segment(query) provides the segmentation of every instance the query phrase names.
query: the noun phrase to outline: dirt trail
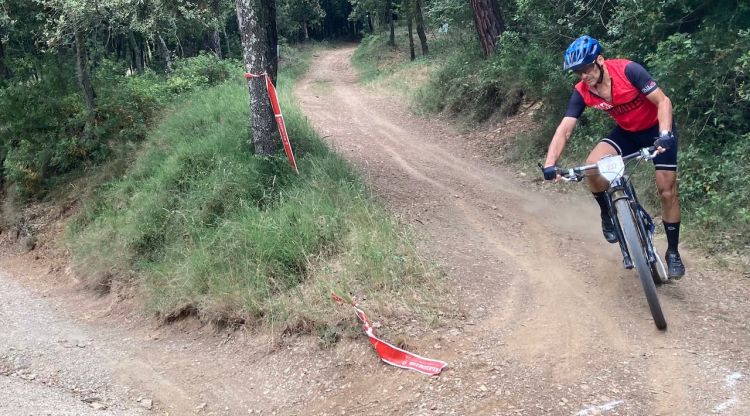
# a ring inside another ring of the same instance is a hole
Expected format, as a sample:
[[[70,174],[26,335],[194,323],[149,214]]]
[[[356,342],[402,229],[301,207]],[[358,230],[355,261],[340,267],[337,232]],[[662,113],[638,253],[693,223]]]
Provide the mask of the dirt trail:
[[[429,352],[451,360],[452,369],[435,382],[441,398],[434,397],[437,412],[508,414],[580,414],[601,412],[612,406],[612,414],[750,414],[750,384],[747,380],[750,339],[746,323],[749,310],[747,283],[739,277],[716,274],[686,252],[689,274],[682,282],[659,289],[670,327],[664,334],[655,329],[635,273],[621,269],[618,249],[604,242],[597,230],[595,205],[586,199],[547,192],[543,185],[530,183],[504,166],[482,157],[460,137],[436,121],[415,118],[391,98],[378,96],[359,86],[349,64],[352,48],[322,52],[298,92],[303,110],[334,147],[362,171],[382,199],[421,233],[422,249],[449,270],[450,278],[459,287],[467,321],[455,323],[459,336],[446,337],[445,349]],[[410,393],[386,400],[406,413],[417,413],[419,404],[428,402]]]
[[[5,257],[0,266],[15,277],[0,276],[0,415],[32,400],[35,407],[21,407],[23,414],[205,414],[228,415],[265,414],[288,415],[328,414],[407,415],[436,414],[519,415],[666,415],[750,415],[750,329],[750,290],[746,279],[712,267],[686,250],[683,255],[690,271],[681,282],[658,289],[670,328],[665,333],[655,329],[635,273],[621,269],[617,247],[605,243],[598,231],[594,204],[579,196],[557,193],[476,152],[476,147],[441,122],[414,117],[401,104],[359,86],[349,63],[353,47],[322,51],[296,90],[303,110],[330,144],[360,170],[378,197],[417,232],[421,252],[442,266],[454,288],[462,316],[445,319],[443,328],[424,331],[408,341],[416,353],[448,361],[450,366],[440,377],[429,377],[380,364],[364,338],[342,341],[333,349],[321,350],[312,338],[275,339],[266,335],[243,333],[211,334],[188,323],[142,329],[143,318],[119,314],[107,297],[94,302],[71,290],[44,288],[47,278],[65,279],[32,254]],[[99,402],[107,409],[93,410]]]

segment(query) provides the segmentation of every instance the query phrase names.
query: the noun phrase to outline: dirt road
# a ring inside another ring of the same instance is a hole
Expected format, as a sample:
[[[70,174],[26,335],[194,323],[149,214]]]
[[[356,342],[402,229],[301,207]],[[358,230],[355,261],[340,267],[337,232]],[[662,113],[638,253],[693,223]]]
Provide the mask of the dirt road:
[[[461,138],[434,121],[414,118],[391,98],[376,96],[359,86],[349,64],[352,48],[321,53],[298,93],[304,111],[339,152],[356,164],[387,204],[421,232],[422,249],[443,264],[459,289],[468,318],[444,333],[443,349],[428,352],[448,359],[453,368],[433,384],[439,393],[428,399],[407,394],[385,400],[407,413],[415,413],[414,406],[435,400],[436,412],[491,414],[593,414],[611,408],[611,414],[644,415],[648,414],[703,415],[713,413],[750,414],[750,333],[747,322],[750,311],[748,280],[711,270],[687,251],[688,277],[658,290],[670,325],[667,332],[656,331],[635,273],[621,269],[618,248],[604,242],[597,227],[595,203],[585,199],[546,192],[548,188],[530,183],[507,168],[482,157]]]
[[[377,195],[404,221],[415,228],[421,252],[444,267],[463,315],[447,318],[440,329],[423,331],[409,341],[414,352],[450,362],[442,376],[432,378],[380,364],[364,338],[342,341],[333,349],[321,350],[312,338],[279,339],[250,333],[213,334],[189,324],[144,329],[138,317],[117,314],[110,298],[91,302],[69,291],[51,293],[38,283],[60,271],[47,270],[42,259],[25,269],[30,254],[1,262],[0,267],[15,277],[0,276],[0,415],[22,406],[20,414],[266,414],[287,415],[332,414],[393,415],[452,414],[503,415],[750,415],[750,291],[747,279],[715,267],[695,253],[683,252],[689,273],[682,281],[658,289],[670,328],[665,332],[656,331],[635,273],[621,269],[618,248],[603,241],[597,226],[594,203],[575,195],[556,193],[520,174],[477,152],[477,147],[439,121],[413,117],[396,99],[379,96],[358,85],[349,61],[353,47],[320,52],[310,72],[295,90],[301,105],[321,135],[361,171]]]

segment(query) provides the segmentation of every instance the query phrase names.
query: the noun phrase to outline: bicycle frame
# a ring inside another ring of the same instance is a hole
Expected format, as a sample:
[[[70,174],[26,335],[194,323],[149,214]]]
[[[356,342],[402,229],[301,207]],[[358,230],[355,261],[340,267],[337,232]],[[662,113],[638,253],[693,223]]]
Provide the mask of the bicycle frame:
[[[654,225],[650,216],[640,204],[635,191],[630,181],[629,175],[623,173],[611,179],[607,194],[608,211],[615,226],[615,230],[623,258],[623,264],[626,269],[633,269],[633,264],[630,254],[624,241],[622,229],[615,211],[615,200],[626,199],[641,221],[637,221],[639,232],[649,241],[644,241],[649,263],[656,261],[658,254],[654,253],[653,244]],[[565,181],[581,181],[586,176],[585,171],[599,167],[596,163],[560,171]],[[648,160],[652,159],[656,156],[655,147],[644,148],[635,153],[622,157],[623,162],[633,159]],[[649,224],[647,229],[644,222]]]
[[[636,269],[647,299],[650,310],[658,329],[663,330],[667,327],[655,287],[668,280],[663,264],[654,249],[653,238],[655,228],[651,217],[640,204],[629,176],[625,172],[626,166],[625,161],[634,160],[651,160],[658,154],[654,147],[640,149],[638,152],[625,156],[616,155],[600,159],[597,163],[568,169],[567,171],[558,169],[558,174],[566,181],[581,181],[587,176],[586,171],[594,169],[609,182],[606,199],[608,212],[614,224],[614,228],[623,258],[623,264],[626,269]]]
[[[633,263],[631,258],[623,236],[622,229],[615,211],[615,201],[622,199],[627,199],[634,212],[640,217],[641,221],[636,222],[640,232],[648,241],[644,244],[649,262],[655,262],[657,254],[654,252],[653,245],[654,224],[652,219],[639,202],[635,191],[628,175],[624,175],[611,182],[607,192],[608,196],[607,200],[609,213],[615,225],[615,230],[623,258],[623,264],[626,269],[633,269]],[[650,224],[647,229],[644,222]]]

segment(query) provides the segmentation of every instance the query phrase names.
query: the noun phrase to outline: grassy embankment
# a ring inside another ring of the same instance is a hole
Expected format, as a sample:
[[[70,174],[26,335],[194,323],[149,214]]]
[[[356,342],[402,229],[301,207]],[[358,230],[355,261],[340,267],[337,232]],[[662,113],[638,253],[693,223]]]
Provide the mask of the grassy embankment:
[[[430,288],[440,283],[435,273],[416,253],[407,233],[370,196],[368,189],[345,162],[325,146],[296,105],[290,87],[308,67],[310,52],[304,58],[283,66],[278,81],[281,104],[301,175],[295,177],[284,157],[254,157],[248,144],[248,96],[239,72],[236,80],[182,97],[166,114],[164,120],[155,127],[123,176],[104,184],[69,228],[69,241],[76,269],[90,287],[114,291],[123,286],[140,288],[146,299],[147,308],[166,320],[190,314],[220,325],[265,323],[291,332],[316,332],[329,336],[343,317],[351,318],[349,309],[340,314],[330,300],[331,291],[367,298],[366,308],[380,317],[419,313],[429,309]]]
[[[471,34],[460,33],[430,39],[430,56],[409,62],[408,43],[399,38],[396,49],[386,46],[387,36],[376,35],[366,38],[354,54],[354,61],[362,76],[363,82],[376,88],[404,92],[416,112],[426,114],[442,113],[455,116],[456,121],[471,128],[489,119],[515,114],[521,102],[537,102],[542,106],[535,116],[538,127],[534,132],[517,138],[506,148],[509,154],[507,158],[532,177],[539,174],[537,163],[543,161],[550,138],[566,106],[574,79],[559,69],[558,55],[552,56],[541,48],[520,44],[515,38],[509,37],[492,59],[485,59]],[[741,168],[747,142],[737,142],[721,150],[723,156],[711,155],[707,148],[700,147],[693,131],[682,129],[681,134],[681,162],[680,187],[682,195],[683,242],[712,253],[746,262],[749,247],[747,241],[750,223],[746,203],[748,197],[747,184],[741,180],[745,175]],[[570,166],[581,163],[598,139],[609,131],[613,122],[603,112],[587,110],[568,146],[559,165]],[[660,208],[650,163],[642,163],[633,177],[641,200],[651,212],[659,213]],[[675,116],[678,124],[689,124],[677,105]],[[580,186],[581,198],[589,198],[584,186]],[[657,227],[657,233],[663,233],[662,227]]]

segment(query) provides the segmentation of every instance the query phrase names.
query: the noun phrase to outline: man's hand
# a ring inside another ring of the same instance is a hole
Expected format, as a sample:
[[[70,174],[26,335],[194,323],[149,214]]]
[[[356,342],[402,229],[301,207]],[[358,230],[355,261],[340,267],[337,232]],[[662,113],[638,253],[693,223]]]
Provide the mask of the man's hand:
[[[675,146],[676,142],[674,135],[671,131],[662,131],[658,139],[654,143],[654,145],[657,149],[657,153],[662,153],[666,151]]]
[[[545,167],[541,170],[543,171],[543,175],[545,180],[554,180],[557,178],[558,174],[558,170],[557,166],[551,166]]]

